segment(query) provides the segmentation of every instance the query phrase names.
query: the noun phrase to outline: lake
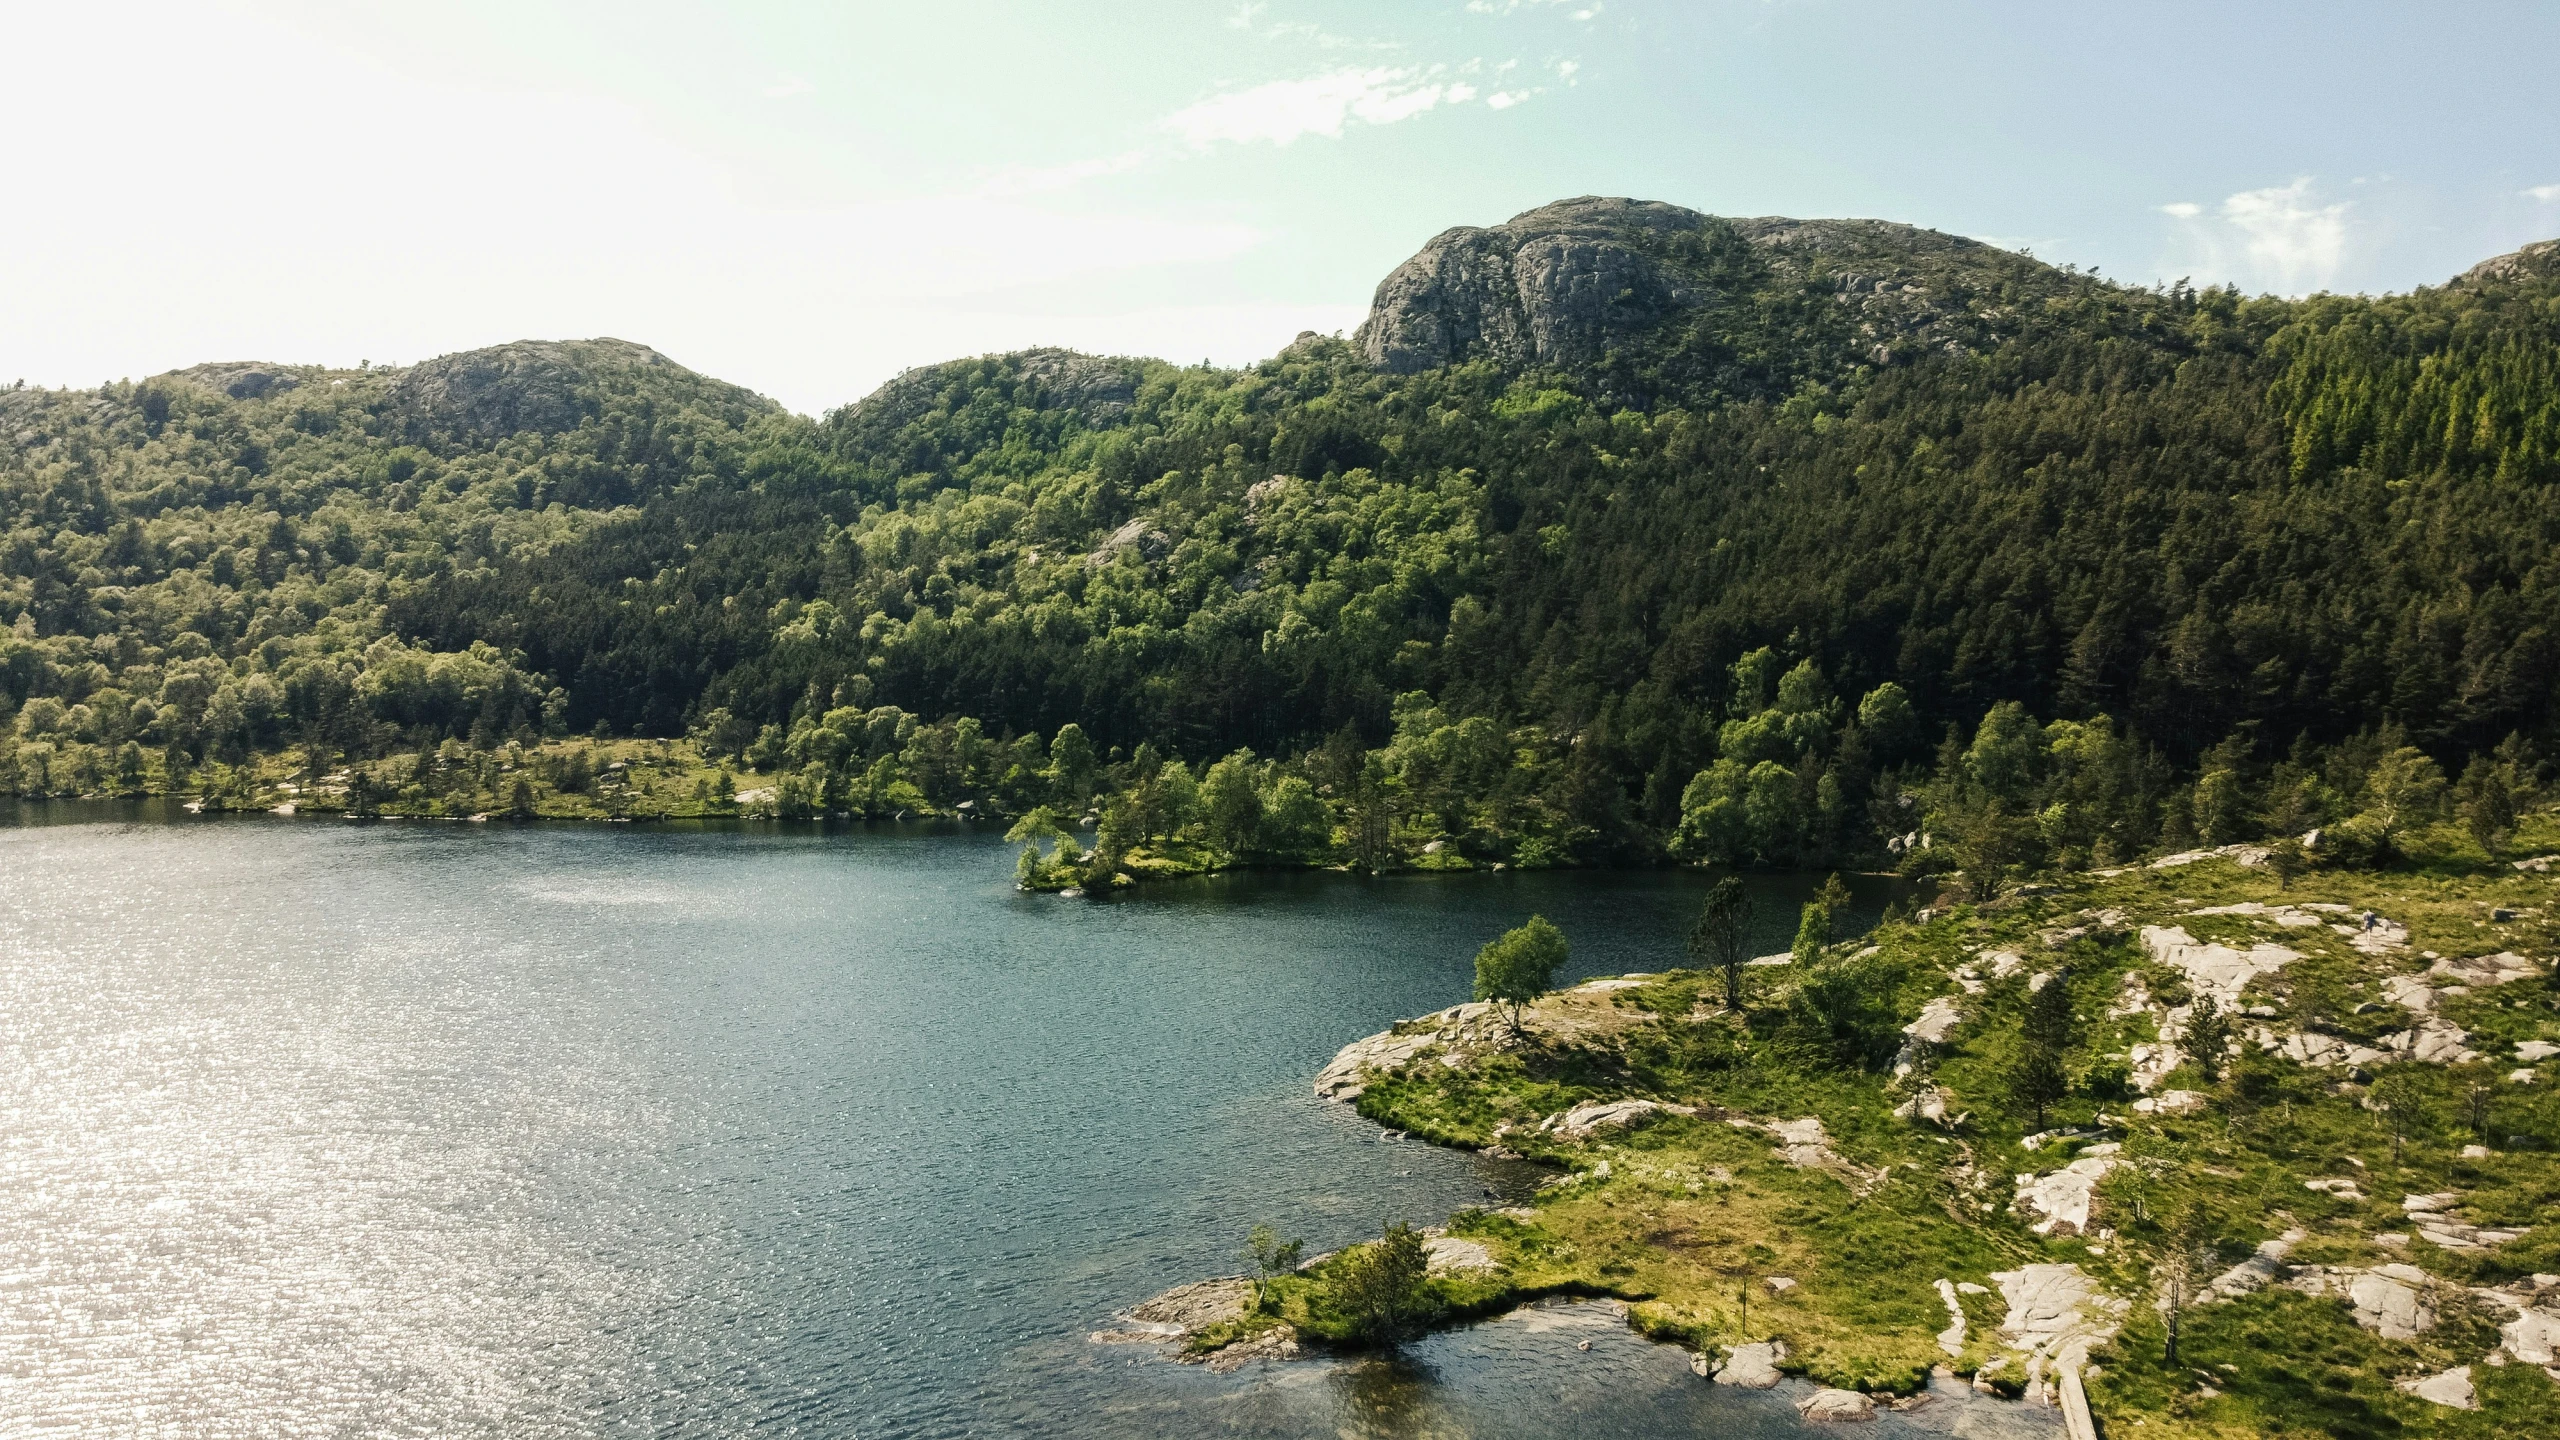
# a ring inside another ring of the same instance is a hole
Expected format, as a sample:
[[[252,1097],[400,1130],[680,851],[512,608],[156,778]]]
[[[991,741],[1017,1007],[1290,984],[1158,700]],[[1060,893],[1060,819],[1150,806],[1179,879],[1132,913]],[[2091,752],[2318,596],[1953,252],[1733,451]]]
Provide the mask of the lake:
[[[1400,1361],[1269,1364],[1224,1377],[1083,1338],[1162,1287],[1237,1270],[1246,1229],[1266,1220],[1320,1250],[1532,1188],[1538,1171],[1403,1142],[1310,1095],[1310,1078],[1343,1042],[1467,997],[1475,948],[1536,911],[1564,927],[1575,977],[1672,965],[1706,879],[1682,871],[1390,877],[1255,873],[1168,884],[1098,903],[1015,892],[1012,849],[988,834],[876,829],[565,827],[186,817],[159,807],[54,804],[0,811],[0,1179],[0,1432],[64,1435],[1486,1436],[1799,1434],[1782,1397],[1719,1391],[1591,1305],[1552,1307],[1427,1340]],[[1758,949],[1782,949],[1809,880],[1772,877]]]

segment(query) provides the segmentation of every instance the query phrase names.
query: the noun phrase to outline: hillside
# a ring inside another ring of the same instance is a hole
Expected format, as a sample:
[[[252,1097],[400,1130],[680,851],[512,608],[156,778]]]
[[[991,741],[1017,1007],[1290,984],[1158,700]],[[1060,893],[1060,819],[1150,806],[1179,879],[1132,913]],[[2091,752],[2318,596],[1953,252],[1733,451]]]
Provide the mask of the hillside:
[[[1313,337],[1240,372],[1040,351],[928,366],[814,423],[622,341],[520,343],[388,371],[221,364],[91,391],[0,395],[0,690],[19,790],[151,788],[266,754],[308,770],[572,734],[685,735],[803,813],[898,808],[1123,812],[1104,879],[1136,848],[1172,870],[1250,858],[1393,865],[1697,859],[2012,871],[2302,830],[2375,813],[2374,776],[2405,751],[2448,780],[2488,845],[2541,784],[2554,729],[2560,290],[2544,245],[2407,296],[2272,301],[2216,290],[2128,288],[1958,238],[1876,221],[1725,220],[1655,203],[1583,198],[1439,237],[1386,280],[1353,342]],[[1288,825],[1161,814],[1243,746],[1229,790]],[[1978,775],[1962,756],[2016,739],[2017,764]]]

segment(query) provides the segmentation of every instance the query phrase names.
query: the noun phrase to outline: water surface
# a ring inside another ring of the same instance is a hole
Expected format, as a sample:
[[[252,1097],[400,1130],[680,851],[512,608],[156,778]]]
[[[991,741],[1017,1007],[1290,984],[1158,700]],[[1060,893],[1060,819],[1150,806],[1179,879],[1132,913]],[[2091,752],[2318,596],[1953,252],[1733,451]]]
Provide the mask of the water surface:
[[[1670,965],[1703,882],[1686,872],[1405,878],[1246,874],[1159,887],[1099,905],[1014,892],[1011,850],[983,834],[765,828],[699,830],[175,819],[60,805],[20,809],[0,846],[0,1432],[70,1435],[943,1436],[1785,1434],[1798,1428],[1776,1398],[1720,1392],[1587,1306],[1431,1338],[1399,1364],[1293,1364],[1220,1377],[1083,1340],[1121,1308],[1173,1283],[1234,1270],[1245,1229],[1267,1220],[1323,1249],[1532,1185],[1520,1167],[1403,1143],[1310,1096],[1310,1076],[1346,1040],[1466,997],[1474,949],[1537,910],[1573,939],[1573,977]],[[1802,882],[1772,881],[1764,947],[1781,946]]]

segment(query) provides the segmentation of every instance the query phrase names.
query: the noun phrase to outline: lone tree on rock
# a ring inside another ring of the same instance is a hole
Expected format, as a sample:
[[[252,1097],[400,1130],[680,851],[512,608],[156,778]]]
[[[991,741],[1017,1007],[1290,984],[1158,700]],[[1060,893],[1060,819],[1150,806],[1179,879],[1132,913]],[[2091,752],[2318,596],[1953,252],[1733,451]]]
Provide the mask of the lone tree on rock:
[[[1728,875],[1711,888],[1685,942],[1689,956],[1703,968],[1721,970],[1724,979],[1727,1009],[1738,1011],[1741,1007],[1741,970],[1744,963],[1752,905],[1750,892],[1740,879]]]
[[[1569,945],[1561,931],[1541,916],[1534,916],[1526,923],[1482,947],[1476,958],[1474,996],[1479,1000],[1506,1002],[1511,1006],[1510,1023],[1514,1035],[1519,1035],[1521,1006],[1549,990],[1555,971],[1568,959]]]

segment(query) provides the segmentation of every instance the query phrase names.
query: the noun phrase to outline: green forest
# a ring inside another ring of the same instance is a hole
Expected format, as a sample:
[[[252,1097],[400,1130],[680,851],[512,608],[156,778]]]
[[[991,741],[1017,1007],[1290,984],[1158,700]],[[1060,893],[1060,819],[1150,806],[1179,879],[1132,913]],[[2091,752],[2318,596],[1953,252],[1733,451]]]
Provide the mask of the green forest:
[[[1626,237],[1712,299],[1625,333],[1599,361],[1568,370],[1473,359],[1396,375],[1320,335],[1241,370],[1032,351],[921,368],[815,421],[623,341],[524,342],[391,369],[219,364],[85,390],[0,391],[0,788],[25,795],[172,792],[269,805],[287,775],[308,804],[509,807],[559,790],[569,744],[671,740],[699,773],[683,813],[997,816],[1030,845],[1025,881],[1054,887],[1252,862],[1411,867],[1658,863],[1964,870],[1976,879],[2322,830],[2322,845],[2383,854],[2396,830],[2454,815],[2491,851],[2548,783],[2560,638],[2560,264],[2548,248],[2411,295],[2274,300],[2218,289],[2130,287],[1990,249],[1866,251],[1784,268],[1703,216],[1692,230]],[[1924,343],[1875,344],[1851,294],[1928,295]]]

